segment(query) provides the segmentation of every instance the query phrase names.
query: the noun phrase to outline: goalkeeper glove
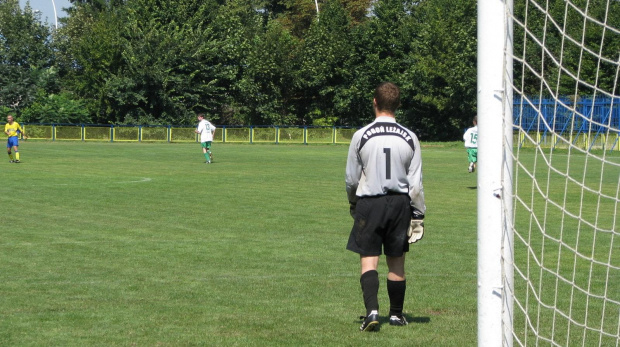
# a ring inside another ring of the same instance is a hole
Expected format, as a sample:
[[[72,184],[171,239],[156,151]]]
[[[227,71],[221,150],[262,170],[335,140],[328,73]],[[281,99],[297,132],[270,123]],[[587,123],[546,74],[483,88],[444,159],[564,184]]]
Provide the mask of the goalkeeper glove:
[[[422,238],[424,234],[424,224],[423,220],[417,219],[412,219],[410,223],[410,227],[409,227],[407,235],[408,235],[408,242],[410,243],[414,243],[421,239],[423,239]]]
[[[424,232],[424,216],[421,212],[414,208],[412,213],[412,217],[409,228],[407,234],[409,243],[414,243],[423,238]]]

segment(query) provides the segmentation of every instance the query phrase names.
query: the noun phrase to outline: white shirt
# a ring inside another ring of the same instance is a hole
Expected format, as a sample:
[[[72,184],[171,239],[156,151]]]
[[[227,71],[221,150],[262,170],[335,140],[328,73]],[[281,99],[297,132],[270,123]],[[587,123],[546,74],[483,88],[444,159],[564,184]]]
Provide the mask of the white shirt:
[[[416,135],[408,129],[398,124],[393,117],[382,116],[376,118],[374,122],[357,131],[352,138],[348,154],[345,179],[348,198],[350,202],[355,203],[360,197],[385,195],[389,193],[404,193],[410,196],[412,206],[424,214],[426,210],[422,180],[422,167],[420,145]]]
[[[478,136],[477,125],[466,130],[465,135],[464,133],[463,138],[465,142],[465,147],[470,148],[477,148],[477,134]]]
[[[199,123],[197,127],[197,130],[200,134],[200,142],[206,142],[213,141],[213,135],[215,131],[216,127],[208,121],[206,119],[202,119]]]

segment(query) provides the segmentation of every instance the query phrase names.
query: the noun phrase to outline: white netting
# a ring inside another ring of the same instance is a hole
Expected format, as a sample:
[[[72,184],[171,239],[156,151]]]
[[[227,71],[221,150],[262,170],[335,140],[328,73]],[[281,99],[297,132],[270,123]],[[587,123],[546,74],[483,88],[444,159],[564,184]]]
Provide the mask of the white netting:
[[[522,346],[620,346],[620,235],[618,228],[620,193],[620,99],[618,93],[620,50],[620,0],[524,1],[514,3],[514,78],[512,86],[514,95],[514,218],[514,296],[513,343]]]

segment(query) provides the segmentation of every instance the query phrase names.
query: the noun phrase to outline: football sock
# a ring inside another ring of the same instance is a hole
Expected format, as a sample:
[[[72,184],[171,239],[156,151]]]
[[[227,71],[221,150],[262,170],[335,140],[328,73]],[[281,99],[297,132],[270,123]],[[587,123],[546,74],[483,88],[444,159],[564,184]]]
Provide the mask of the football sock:
[[[12,162],[13,158],[13,155],[10,153],[8,153],[9,158]]]
[[[16,150],[15,155],[16,160],[18,160],[19,162],[20,158],[18,150],[17,152]]]
[[[364,303],[366,310],[367,315],[371,313],[371,311],[379,309],[378,298],[379,281],[378,274],[377,270],[370,270],[361,275],[360,282],[363,294]]]
[[[210,157],[209,157],[208,153],[204,153],[204,156],[207,162],[210,161]]]
[[[388,279],[387,282],[387,289],[390,302],[390,316],[395,315],[402,316],[403,307],[405,295],[406,287],[406,280],[402,281],[392,281]]]

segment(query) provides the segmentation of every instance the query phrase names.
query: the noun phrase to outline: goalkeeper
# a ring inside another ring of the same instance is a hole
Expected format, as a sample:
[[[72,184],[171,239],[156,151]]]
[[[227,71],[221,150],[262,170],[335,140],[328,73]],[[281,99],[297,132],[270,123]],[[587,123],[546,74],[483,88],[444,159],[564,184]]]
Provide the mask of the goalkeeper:
[[[20,163],[20,157],[18,149],[18,133],[22,132],[21,133],[24,139],[28,139],[22,127],[18,123],[14,121],[14,117],[9,114],[7,117],[7,122],[4,129],[5,134],[8,136],[7,145],[7,151],[9,158],[9,163]],[[15,151],[14,152],[15,156],[14,158],[11,150]]]
[[[346,248],[360,255],[361,273],[360,282],[366,311],[360,331],[375,331],[379,329],[378,311],[379,307],[378,298],[379,278],[377,270],[380,254],[385,253],[388,268],[387,281],[387,290],[390,304],[389,315],[389,325],[402,326],[409,324],[403,315],[403,308],[406,288],[405,269],[405,254],[409,249],[409,244],[421,239],[424,231],[423,217],[426,209],[422,181],[422,167],[419,141],[413,132],[396,123],[395,113],[400,104],[400,90],[394,83],[384,82],[375,89],[373,101],[375,120],[354,134],[349,148],[346,169],[346,190],[354,222]]]

